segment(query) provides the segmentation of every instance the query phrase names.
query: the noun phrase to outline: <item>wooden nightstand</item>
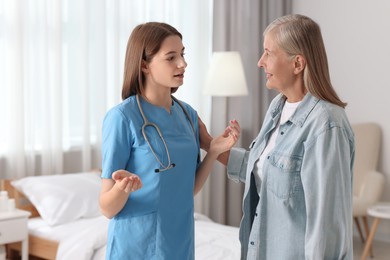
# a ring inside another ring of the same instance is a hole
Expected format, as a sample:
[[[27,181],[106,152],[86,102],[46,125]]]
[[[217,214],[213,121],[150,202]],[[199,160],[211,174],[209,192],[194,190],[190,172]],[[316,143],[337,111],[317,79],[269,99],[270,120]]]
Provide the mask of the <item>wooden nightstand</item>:
[[[14,211],[6,212],[0,212],[0,245],[5,244],[22,241],[22,260],[28,260],[28,235],[27,220],[31,213],[23,210],[15,209]]]

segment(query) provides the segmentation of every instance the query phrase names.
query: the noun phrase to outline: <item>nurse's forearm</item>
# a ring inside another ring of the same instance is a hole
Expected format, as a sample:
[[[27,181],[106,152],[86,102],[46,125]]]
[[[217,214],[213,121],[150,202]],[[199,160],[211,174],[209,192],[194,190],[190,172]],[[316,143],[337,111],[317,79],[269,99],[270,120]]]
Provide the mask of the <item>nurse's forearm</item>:
[[[217,155],[213,153],[207,153],[198,169],[196,173],[194,189],[194,196],[201,190],[208,177],[213,165],[217,158]]]
[[[227,151],[223,153],[218,156],[217,160],[224,165],[227,166],[230,153],[230,151]]]
[[[104,192],[101,192],[99,200],[99,203],[100,209],[103,215],[110,219],[112,218],[120,212],[124,206],[130,194],[120,189],[115,185],[109,190]]]

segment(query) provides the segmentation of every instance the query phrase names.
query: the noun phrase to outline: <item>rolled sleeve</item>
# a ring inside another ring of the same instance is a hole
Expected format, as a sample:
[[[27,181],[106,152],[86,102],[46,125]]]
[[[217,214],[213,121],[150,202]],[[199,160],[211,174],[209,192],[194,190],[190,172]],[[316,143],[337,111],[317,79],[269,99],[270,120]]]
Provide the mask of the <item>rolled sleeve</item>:
[[[241,182],[245,183],[247,166],[249,154],[249,152],[242,148],[232,148],[230,152],[230,154],[227,167],[227,172],[229,179],[230,179],[236,182]]]

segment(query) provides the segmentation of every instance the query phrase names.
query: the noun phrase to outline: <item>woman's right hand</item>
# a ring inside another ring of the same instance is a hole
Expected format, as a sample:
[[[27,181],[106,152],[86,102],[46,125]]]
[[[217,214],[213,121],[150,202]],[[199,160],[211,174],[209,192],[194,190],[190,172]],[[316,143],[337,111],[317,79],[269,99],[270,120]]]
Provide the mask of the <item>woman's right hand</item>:
[[[117,170],[112,174],[112,178],[115,182],[117,187],[127,193],[133,192],[140,189],[142,187],[142,183],[141,179],[137,175],[125,170]]]

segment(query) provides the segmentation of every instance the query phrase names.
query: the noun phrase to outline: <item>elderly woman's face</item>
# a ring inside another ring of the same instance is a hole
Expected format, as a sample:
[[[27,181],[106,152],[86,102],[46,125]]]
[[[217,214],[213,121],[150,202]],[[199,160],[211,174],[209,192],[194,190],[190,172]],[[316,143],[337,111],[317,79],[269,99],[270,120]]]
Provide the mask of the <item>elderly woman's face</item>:
[[[293,87],[296,77],[294,73],[294,59],[288,56],[286,52],[280,48],[276,42],[272,33],[267,33],[264,38],[264,51],[258,63],[258,67],[263,68],[266,74],[266,78],[267,80],[266,84],[267,88],[276,90],[282,93],[284,93]]]

